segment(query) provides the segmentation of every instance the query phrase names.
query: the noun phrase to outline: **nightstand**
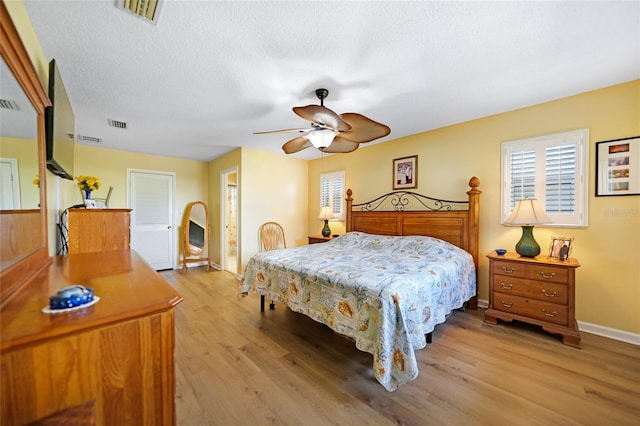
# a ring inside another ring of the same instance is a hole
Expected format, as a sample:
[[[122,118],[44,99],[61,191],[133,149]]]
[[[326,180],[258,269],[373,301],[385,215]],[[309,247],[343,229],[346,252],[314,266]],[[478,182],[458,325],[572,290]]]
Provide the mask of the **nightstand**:
[[[489,293],[490,299],[488,308],[485,313],[485,323],[497,324],[498,319],[509,322],[516,320],[541,326],[546,332],[562,335],[564,344],[578,348],[581,338],[575,317],[575,271],[580,265],[577,259],[571,258],[563,261],[545,256],[539,256],[535,258],[525,258],[509,251],[502,257],[493,252],[487,255],[490,262]]]
[[[308,243],[311,244],[323,243],[329,241],[334,238],[332,236],[328,236],[326,237],[322,235],[310,235],[312,236],[308,236]]]

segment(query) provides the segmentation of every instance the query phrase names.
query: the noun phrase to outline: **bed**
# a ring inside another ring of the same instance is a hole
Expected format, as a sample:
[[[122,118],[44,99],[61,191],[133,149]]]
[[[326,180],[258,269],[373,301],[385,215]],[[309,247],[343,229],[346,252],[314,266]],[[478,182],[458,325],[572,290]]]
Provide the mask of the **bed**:
[[[477,262],[478,258],[479,180],[475,177],[470,180],[467,201],[441,200],[406,191],[391,192],[366,203],[354,204],[351,190],[347,190],[347,216],[346,233],[325,243],[259,253],[248,260],[240,290],[241,296],[252,291],[260,295],[263,310],[265,297],[285,303],[291,310],[301,313],[354,340],[357,348],[373,355],[373,371],[376,378],[387,390],[392,391],[418,377],[418,368],[415,351],[426,346],[427,338],[437,324],[443,323],[453,310],[466,306],[472,309],[477,308]]]

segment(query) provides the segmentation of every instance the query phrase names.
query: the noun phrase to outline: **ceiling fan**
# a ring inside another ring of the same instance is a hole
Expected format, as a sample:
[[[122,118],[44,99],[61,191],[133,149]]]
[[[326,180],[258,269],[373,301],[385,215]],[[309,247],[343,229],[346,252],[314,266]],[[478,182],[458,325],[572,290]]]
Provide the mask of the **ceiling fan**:
[[[320,88],[315,91],[316,95],[320,101],[320,105],[309,105],[301,107],[293,107],[294,113],[311,123],[311,127],[259,132],[253,134],[298,132],[303,134],[283,144],[282,150],[287,154],[292,154],[312,146],[326,153],[347,153],[356,150],[360,143],[366,143],[390,134],[390,127],[374,121],[360,114],[354,113],[344,113],[339,115],[324,106],[323,102],[330,92],[326,89]]]

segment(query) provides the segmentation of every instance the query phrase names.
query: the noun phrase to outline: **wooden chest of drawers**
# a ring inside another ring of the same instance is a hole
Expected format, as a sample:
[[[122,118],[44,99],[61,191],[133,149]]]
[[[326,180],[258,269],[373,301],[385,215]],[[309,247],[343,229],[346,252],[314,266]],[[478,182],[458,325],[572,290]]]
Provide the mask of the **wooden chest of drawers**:
[[[578,348],[581,339],[575,316],[575,269],[580,266],[575,258],[562,261],[544,256],[533,258],[524,258],[512,252],[500,257],[493,252],[487,255],[490,260],[490,304],[485,314],[485,323],[497,324],[498,319],[509,322],[516,320],[538,325],[548,332],[562,335],[564,344]]]

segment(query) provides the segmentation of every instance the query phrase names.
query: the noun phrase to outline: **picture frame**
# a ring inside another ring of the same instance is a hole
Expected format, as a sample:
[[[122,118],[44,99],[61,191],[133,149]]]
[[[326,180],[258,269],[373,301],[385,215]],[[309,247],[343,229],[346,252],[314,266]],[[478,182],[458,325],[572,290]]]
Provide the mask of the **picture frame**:
[[[549,249],[549,257],[563,261],[565,261],[569,258],[572,251],[574,238],[562,237],[551,237],[551,243]]]
[[[394,159],[393,162],[393,190],[417,188],[418,172],[418,155]]]
[[[596,196],[607,196],[640,195],[640,136],[599,142],[596,143]]]

